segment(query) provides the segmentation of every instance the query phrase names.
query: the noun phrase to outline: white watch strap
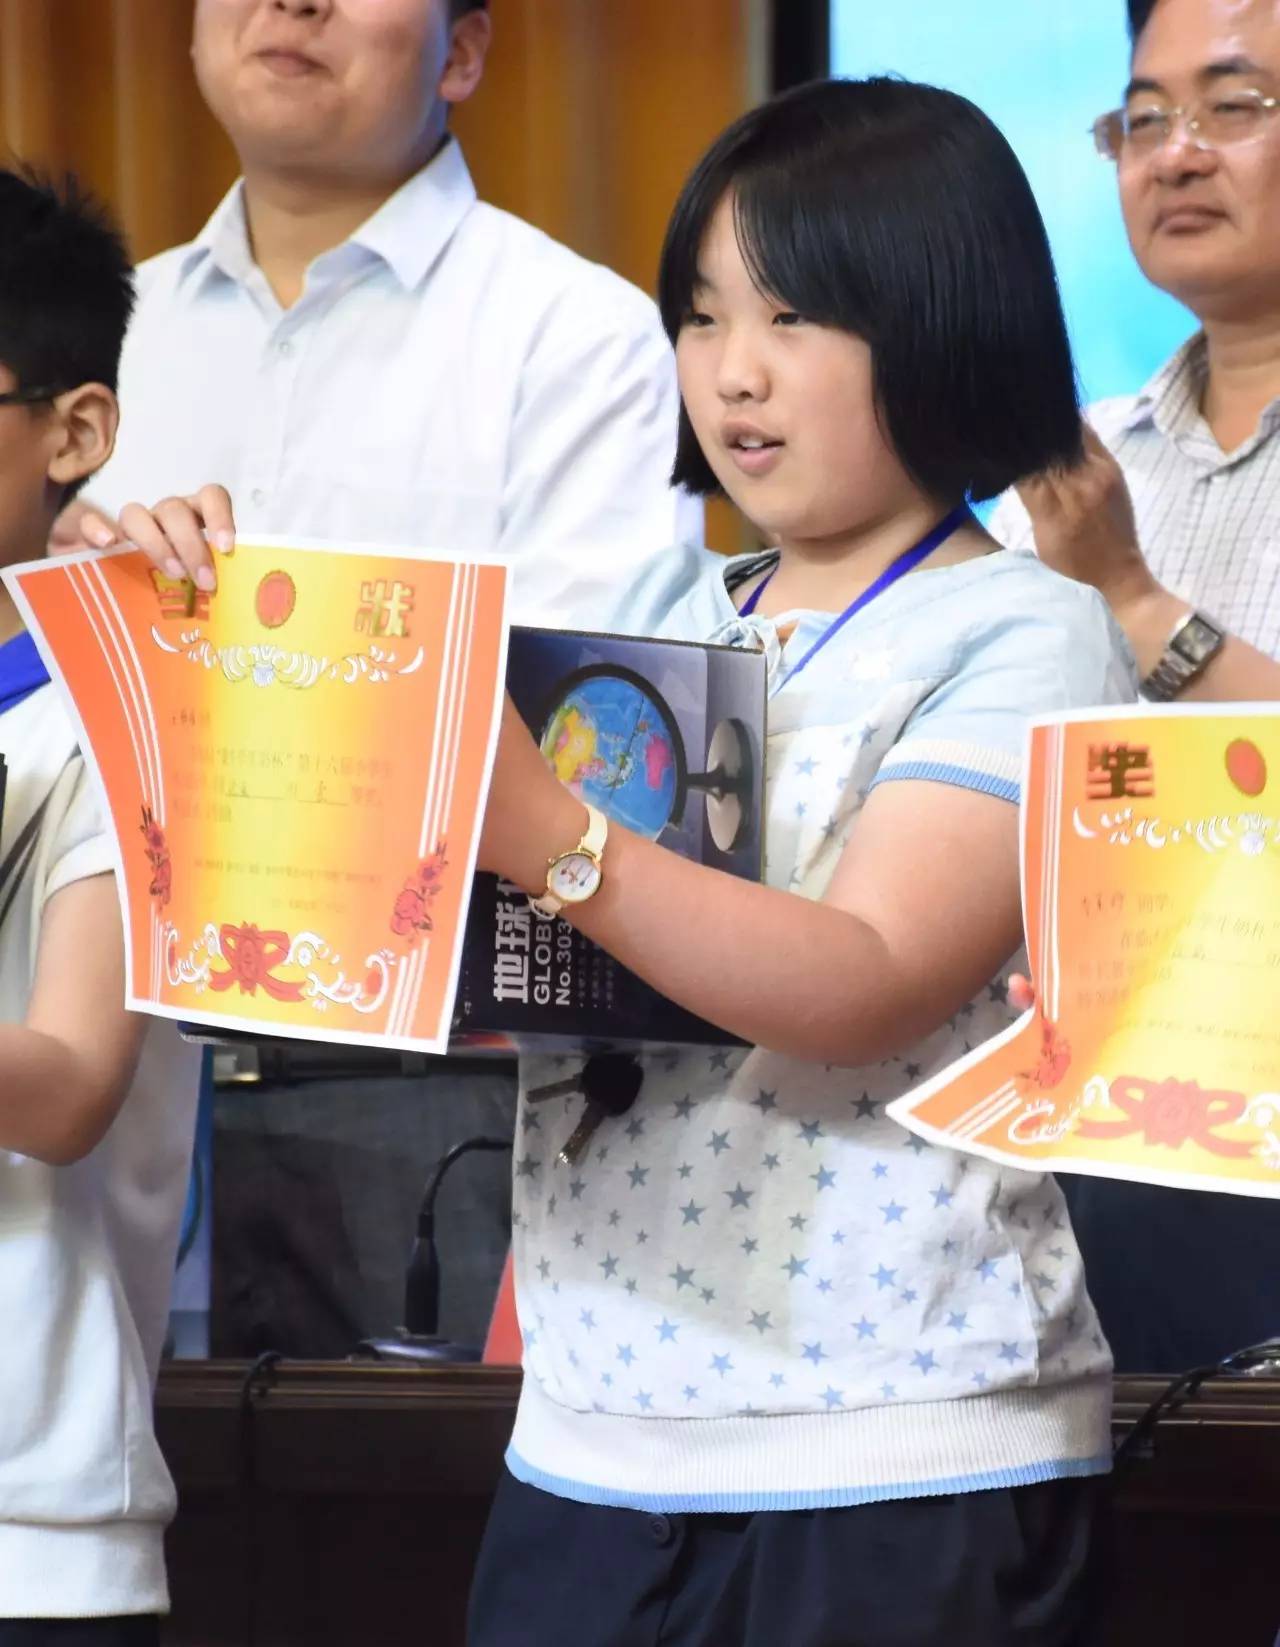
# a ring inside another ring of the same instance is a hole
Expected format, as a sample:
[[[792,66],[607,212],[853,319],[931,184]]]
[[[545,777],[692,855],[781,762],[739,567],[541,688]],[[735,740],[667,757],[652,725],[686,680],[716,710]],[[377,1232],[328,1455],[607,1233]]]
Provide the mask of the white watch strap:
[[[583,852],[600,862],[606,844],[608,828],[608,820],[604,814],[589,803],[584,802],[588,815],[588,826],[576,847],[568,850]],[[551,891],[549,884],[541,895],[530,898],[530,905],[538,913],[547,917],[556,917],[564,906],[564,901]],[[552,865],[560,861],[558,857],[550,861]]]
[[[581,840],[579,848],[599,860],[603,853],[607,837],[608,823],[605,815],[589,803],[585,803],[588,816],[588,827]]]

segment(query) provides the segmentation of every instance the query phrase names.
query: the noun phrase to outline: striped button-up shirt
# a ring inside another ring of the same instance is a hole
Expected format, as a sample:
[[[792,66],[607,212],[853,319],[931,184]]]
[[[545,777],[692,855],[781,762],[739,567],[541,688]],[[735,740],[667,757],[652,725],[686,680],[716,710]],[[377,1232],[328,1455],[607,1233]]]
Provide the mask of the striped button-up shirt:
[[[1198,333],[1158,371],[1139,395],[1097,402],[1088,412],[1090,422],[1123,469],[1132,497],[1139,540],[1153,573],[1161,583],[1241,639],[1280,660],[1280,406],[1280,398],[1268,405],[1253,436],[1229,454],[1223,452],[1200,412],[1206,365],[1204,337]],[[990,526],[994,535],[1009,548],[1034,548],[1028,514],[1012,492],[1001,501]]]

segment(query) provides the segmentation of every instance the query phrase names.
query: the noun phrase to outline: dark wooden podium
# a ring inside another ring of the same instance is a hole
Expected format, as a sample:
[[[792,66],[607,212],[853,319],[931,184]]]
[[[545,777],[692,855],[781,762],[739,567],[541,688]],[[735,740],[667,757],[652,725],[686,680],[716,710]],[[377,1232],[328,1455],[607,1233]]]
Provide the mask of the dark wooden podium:
[[[471,1566],[513,1418],[520,1377],[515,1369],[455,1366],[422,1370],[340,1363],[285,1363],[246,1391],[246,1363],[173,1363],[163,1369],[156,1404],[160,1438],[178,1485],[181,1506],[168,1543],[174,1611],[164,1636],[169,1647],[462,1647]],[[1214,1386],[1159,1428],[1153,1454],[1126,1474],[1117,1492],[1115,1600],[1106,1647],[1274,1647],[1280,1615],[1280,1381],[1246,1379]],[[1124,1434],[1163,1386],[1162,1379],[1118,1379],[1115,1431]]]
[[[512,1423],[520,1382],[519,1370],[462,1365],[420,1370],[344,1363],[284,1363],[249,1396],[245,1386],[248,1363],[212,1362],[170,1363],[162,1369],[156,1404],[157,1431],[179,1491],[180,1509],[167,1541],[173,1611],[165,1633],[166,1647],[447,1647],[463,1642],[469,1576]]]

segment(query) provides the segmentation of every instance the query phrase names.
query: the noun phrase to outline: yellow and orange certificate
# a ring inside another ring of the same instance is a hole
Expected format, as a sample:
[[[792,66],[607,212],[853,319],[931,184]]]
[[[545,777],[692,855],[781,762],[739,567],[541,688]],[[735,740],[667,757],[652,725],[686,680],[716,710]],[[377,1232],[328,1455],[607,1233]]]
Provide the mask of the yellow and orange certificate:
[[[1029,1169],[1069,1171],[1258,1196],[1280,1197],[1280,711],[1237,705],[1097,712],[1037,722],[1032,731],[1022,824],[1023,896],[1036,1008],[1011,1029],[889,1107],[892,1117],[930,1141]]]
[[[218,562],[219,588],[213,597],[154,571],[139,550],[74,555],[12,569],[4,577],[51,671],[65,690],[114,824],[127,942],[129,1007],[218,1028],[442,1052],[447,1042],[468,901],[505,677],[506,571],[500,564],[449,555],[265,538],[243,542]]]

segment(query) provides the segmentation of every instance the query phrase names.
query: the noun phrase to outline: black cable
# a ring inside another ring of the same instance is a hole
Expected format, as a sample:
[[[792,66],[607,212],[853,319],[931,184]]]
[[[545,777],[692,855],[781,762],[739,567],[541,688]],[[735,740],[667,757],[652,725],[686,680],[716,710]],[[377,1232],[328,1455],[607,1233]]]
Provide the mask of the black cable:
[[[180,1269],[194,1247],[205,1215],[205,1171],[197,1150],[193,1157],[190,1180],[192,1195],[191,1215],[182,1232],[174,1265],[175,1271]]]
[[[1117,1474],[1130,1467],[1140,1459],[1152,1456],[1154,1433],[1161,1421],[1175,1413],[1195,1397],[1206,1383],[1222,1378],[1254,1376],[1271,1366],[1280,1374],[1280,1339],[1271,1339],[1235,1351],[1218,1362],[1191,1369],[1172,1380],[1161,1394],[1150,1404],[1129,1433],[1115,1448],[1113,1456]]]
[[[284,1359],[280,1352],[269,1350],[258,1355],[248,1368],[241,1382],[238,1406],[240,1485],[244,1501],[246,1605],[245,1614],[245,1647],[256,1647],[258,1636],[262,1557],[259,1533],[257,1462],[256,1453],[255,1402],[267,1393],[274,1383],[274,1369]]]
[[[445,1175],[459,1158],[472,1151],[492,1152],[511,1151],[513,1138],[479,1135],[454,1144],[437,1164],[425,1188],[417,1217],[415,1238],[406,1272],[403,1314],[403,1327],[409,1335],[434,1336],[439,1331],[440,1265],[435,1239],[435,1206]]]

